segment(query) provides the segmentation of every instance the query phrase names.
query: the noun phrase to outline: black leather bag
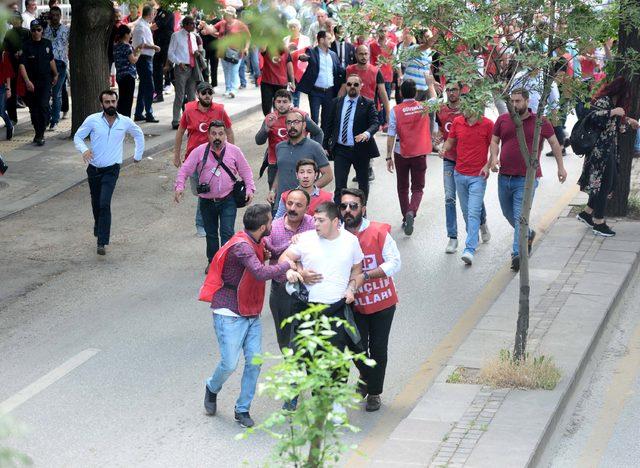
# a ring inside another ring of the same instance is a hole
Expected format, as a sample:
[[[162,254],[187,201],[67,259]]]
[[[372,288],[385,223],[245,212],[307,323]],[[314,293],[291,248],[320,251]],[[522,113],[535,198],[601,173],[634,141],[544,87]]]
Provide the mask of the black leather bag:
[[[232,191],[232,195],[238,208],[246,207],[247,203],[247,195],[246,184],[242,179],[238,179],[224,163],[221,158],[220,160],[217,160],[220,166],[226,171],[229,176],[234,182],[233,190]]]

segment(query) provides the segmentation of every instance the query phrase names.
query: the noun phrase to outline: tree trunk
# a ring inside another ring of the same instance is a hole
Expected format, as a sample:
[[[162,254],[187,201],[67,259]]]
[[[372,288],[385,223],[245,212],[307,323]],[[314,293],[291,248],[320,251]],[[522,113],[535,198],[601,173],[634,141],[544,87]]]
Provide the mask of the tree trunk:
[[[98,98],[101,91],[109,88],[109,68],[107,47],[114,21],[114,12],[112,0],[71,0],[72,16],[70,38],[70,76],[72,103],[72,136],[87,116],[100,110],[100,105]]]
[[[639,97],[640,75],[631,68],[636,65],[629,62],[628,53],[633,51],[640,52],[640,38],[638,29],[621,20],[619,29],[618,56],[622,58],[617,65],[616,76],[626,76],[630,83],[629,90],[628,115],[637,119],[640,115],[640,102]],[[613,197],[607,204],[607,216],[626,216],[628,209],[628,200],[630,189],[631,169],[634,152],[633,148],[634,144],[636,131],[630,128],[624,133],[619,135],[619,148],[620,162],[618,175],[614,189]],[[628,2],[623,2],[620,7],[627,9],[631,6]],[[636,9],[640,7],[640,0],[633,0]],[[627,16],[623,10],[620,17],[624,18]]]

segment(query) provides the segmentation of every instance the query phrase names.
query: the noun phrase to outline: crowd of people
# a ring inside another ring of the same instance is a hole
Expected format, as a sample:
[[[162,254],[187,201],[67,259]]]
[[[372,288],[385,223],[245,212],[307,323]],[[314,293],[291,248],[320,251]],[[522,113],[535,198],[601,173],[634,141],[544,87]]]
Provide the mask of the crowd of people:
[[[514,271],[520,270],[519,224],[527,172],[513,119],[500,95],[494,100],[499,116],[493,122],[482,109],[462,110],[461,103],[473,84],[448,81],[438,72],[436,36],[429,27],[416,32],[403,27],[400,16],[387,25],[375,27],[370,35],[351,37],[340,21],[340,10],[352,6],[345,2],[279,0],[256,3],[258,11],[275,10],[291,33],[284,38],[278,55],[252,44],[249,28],[241,19],[246,6],[239,0],[227,0],[220,19],[194,12],[183,16],[166,9],[161,0],[130,9],[126,18],[118,7],[111,46],[118,92],[108,89],[99,98],[103,111],[89,116],[73,138],[87,165],[98,254],[105,256],[111,229],[111,200],[122,161],[124,134],[133,135],[136,145],[134,161],[141,160],[145,137],[135,121],[157,122],[152,106],[164,99],[165,85],[174,84],[172,128],[176,130],[173,162],[178,170],[174,186],[176,203],[183,199],[188,179],[191,193],[197,197],[196,235],[206,237],[206,277],[199,298],[211,304],[221,360],[204,388],[207,414],[216,414],[218,394],[244,354],[245,365],[234,417],[246,428],[254,424],[249,412],[260,370],[251,358],[261,352],[261,313],[267,280],[271,280],[269,303],[280,349],[293,346],[294,325],[282,326],[282,321],[313,303],[326,304],[325,314],[351,321],[344,306],[351,307],[359,341],[345,333],[344,327],[331,340],[335,345],[363,351],[378,364],[373,368],[358,364],[360,386],[367,412],[380,409],[387,360],[387,345],[398,299],[392,277],[401,270],[401,254],[391,234],[391,225],[374,221],[375,213],[367,213],[370,183],[374,178],[370,159],[381,156],[375,135],[386,134],[385,162],[389,173],[396,173],[399,222],[405,235],[413,235],[425,184],[428,154],[436,153],[442,158],[447,254],[458,252],[456,198],[461,207],[467,233],[460,260],[471,267],[479,244],[491,241],[484,196],[492,171],[498,173],[498,198],[503,215],[514,230],[510,261]],[[14,38],[23,35],[22,54],[4,46],[8,65],[16,68],[27,87],[24,95],[36,132],[35,143],[43,145],[45,128],[54,129],[63,110],[69,29],[60,23],[59,9],[52,5],[48,19],[24,17],[31,39],[24,39],[22,16],[12,16]],[[577,217],[600,236],[616,235],[603,219],[606,202],[615,182],[618,152],[615,132],[638,128],[638,121],[625,115],[625,93],[629,85],[622,76],[600,87],[592,119],[602,131],[595,148],[586,159],[579,186],[589,193],[589,204]],[[267,146],[259,176],[266,170],[269,188],[265,203],[255,203],[256,186],[253,173],[241,148],[236,145],[233,124],[222,103],[215,101],[218,63],[224,70],[224,99],[233,99],[247,83],[247,68],[253,83],[260,88],[264,120],[256,131],[255,144]],[[563,119],[542,119],[540,147],[533,149],[537,104],[540,99],[538,69],[516,72],[507,98],[514,113],[519,115],[529,150],[541,155],[545,140],[556,163],[560,183],[567,179],[563,158],[567,147]],[[597,73],[595,56],[565,60],[574,75],[580,65],[583,75],[592,80]],[[15,76],[2,73],[3,96],[14,97]],[[229,34],[243,37],[220,51],[214,43]],[[242,219],[244,230],[234,233],[237,211],[248,204]],[[412,48],[411,58],[394,65],[393,58]],[[557,111],[557,88],[549,98],[549,112]],[[349,174],[353,166],[358,188],[349,187]],[[301,94],[307,94],[309,113],[301,109]],[[424,103],[439,104],[439,111],[427,113]],[[139,80],[135,111],[131,116],[136,78]],[[297,400],[285,402],[285,410],[295,411]],[[528,250],[537,233],[531,228],[528,234]],[[9,106],[9,123],[16,121]]]

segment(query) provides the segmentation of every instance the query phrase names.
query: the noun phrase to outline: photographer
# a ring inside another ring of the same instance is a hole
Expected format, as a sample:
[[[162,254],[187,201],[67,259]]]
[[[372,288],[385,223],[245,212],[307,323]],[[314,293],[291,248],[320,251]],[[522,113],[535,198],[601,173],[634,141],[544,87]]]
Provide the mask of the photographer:
[[[197,189],[199,200],[199,205],[205,227],[207,246],[206,252],[208,260],[207,268],[221,244],[225,243],[233,236],[237,207],[233,194],[235,180],[231,177],[230,172],[237,179],[242,179],[246,185],[246,202],[250,203],[256,190],[251,169],[242,151],[236,146],[227,142],[227,138],[225,124],[220,120],[214,120],[209,124],[208,135],[209,142],[196,147],[180,168],[176,178],[175,187],[175,202],[179,203],[183,195],[187,178],[197,171],[198,177],[198,184]]]

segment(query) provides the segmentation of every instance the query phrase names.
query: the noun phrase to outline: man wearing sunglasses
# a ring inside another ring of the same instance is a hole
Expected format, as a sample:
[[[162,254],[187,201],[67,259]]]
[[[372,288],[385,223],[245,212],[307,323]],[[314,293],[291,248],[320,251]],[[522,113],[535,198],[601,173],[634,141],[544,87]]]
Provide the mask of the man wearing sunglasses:
[[[33,20],[30,25],[31,39],[24,44],[23,51],[20,59],[19,72],[25,83],[27,92],[24,98],[29,108],[31,119],[35,132],[35,136],[33,142],[39,146],[44,146],[44,134],[50,118],[50,108],[49,101],[52,87],[57,83],[58,75],[53,53],[53,48],[51,42],[43,37],[44,20]]]
[[[345,228],[357,237],[364,256],[362,263],[361,286],[356,293],[353,307],[355,311],[354,318],[362,340],[362,344],[368,357],[376,361],[376,365],[372,368],[359,362],[355,363],[360,371],[360,379],[364,384],[360,389],[360,393],[367,396],[366,411],[371,412],[379,410],[387,360],[387,351],[389,335],[398,298],[393,281],[391,277],[399,272],[401,267],[401,257],[396,244],[390,233],[391,228],[388,224],[370,221],[366,217],[366,198],[363,192],[357,189],[343,189],[339,209]]]
[[[188,138],[184,160],[186,160],[193,149],[209,141],[208,131],[210,122],[220,119],[224,124],[228,143],[234,143],[234,134],[232,128],[232,123],[222,104],[213,103],[213,87],[207,82],[202,81],[197,85],[197,100],[188,102],[181,117],[175,139],[174,150],[174,165],[178,168],[182,165],[181,152],[183,137],[186,131]],[[196,228],[196,235],[203,238],[206,234],[198,203],[196,210],[195,222]],[[197,177],[194,173],[190,178],[191,190],[194,196],[196,196]]]
[[[351,166],[355,169],[359,187],[368,197],[369,181],[368,171],[370,158],[379,157],[379,152],[373,136],[379,130],[379,119],[373,101],[360,95],[362,80],[357,74],[351,74],[346,81],[347,95],[336,99],[328,121],[325,137],[325,148],[333,156],[335,176],[336,180],[334,198],[336,202],[340,202],[341,190],[347,186],[348,176]]]

